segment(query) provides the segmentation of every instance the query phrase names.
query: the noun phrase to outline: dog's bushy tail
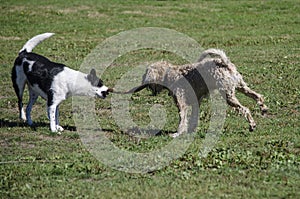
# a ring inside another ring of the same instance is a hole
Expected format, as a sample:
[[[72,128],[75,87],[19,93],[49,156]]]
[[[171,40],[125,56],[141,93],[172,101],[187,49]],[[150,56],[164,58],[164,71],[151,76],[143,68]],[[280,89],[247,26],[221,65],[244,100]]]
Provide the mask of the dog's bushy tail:
[[[215,49],[211,48],[211,49],[206,50],[201,54],[199,59],[198,61],[200,62],[209,56],[215,57],[216,56],[220,57],[225,64],[228,65],[230,62],[229,58],[226,55],[224,51],[219,49]]]
[[[44,34],[40,34],[35,36],[26,42],[22,49],[18,52],[20,53],[24,51],[28,52],[32,52],[33,48],[35,48],[39,43],[48,38],[52,36],[53,35],[55,34],[53,33],[42,33]]]

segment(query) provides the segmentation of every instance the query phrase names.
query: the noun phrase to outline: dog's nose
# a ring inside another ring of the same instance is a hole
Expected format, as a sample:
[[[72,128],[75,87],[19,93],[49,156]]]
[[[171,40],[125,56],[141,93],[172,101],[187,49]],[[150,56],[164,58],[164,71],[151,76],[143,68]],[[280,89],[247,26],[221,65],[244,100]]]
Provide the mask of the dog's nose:
[[[105,91],[101,91],[101,94],[104,99],[110,92],[113,92],[113,89],[111,88],[109,88]]]
[[[107,92],[109,91],[102,91],[101,93],[104,99],[109,93]]]

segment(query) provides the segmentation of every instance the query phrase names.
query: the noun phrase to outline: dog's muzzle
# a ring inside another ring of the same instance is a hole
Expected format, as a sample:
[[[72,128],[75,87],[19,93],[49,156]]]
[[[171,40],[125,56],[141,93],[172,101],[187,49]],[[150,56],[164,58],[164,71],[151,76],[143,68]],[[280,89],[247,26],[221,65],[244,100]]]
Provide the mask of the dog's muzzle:
[[[108,90],[106,91],[102,91],[101,93],[103,98],[106,98],[109,93],[114,91],[113,90],[112,88],[108,88]]]

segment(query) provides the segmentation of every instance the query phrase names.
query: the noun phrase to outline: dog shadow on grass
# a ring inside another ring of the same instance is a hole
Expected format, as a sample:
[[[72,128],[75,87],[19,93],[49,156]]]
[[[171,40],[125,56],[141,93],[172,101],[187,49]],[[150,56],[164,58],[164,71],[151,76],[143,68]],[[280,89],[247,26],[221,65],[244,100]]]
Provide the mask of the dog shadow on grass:
[[[154,136],[159,136],[166,135],[174,133],[173,131],[160,130],[156,129],[148,129],[130,128],[132,129],[127,129],[127,131],[122,131],[122,134],[127,135],[130,137],[135,137],[141,139],[147,139]],[[30,128],[34,131],[37,131],[39,127],[40,128],[49,128],[49,123],[45,122],[35,122],[33,126],[29,126],[26,122],[15,120],[17,121],[8,120],[10,119],[0,118],[0,128]],[[77,131],[77,130],[76,126],[67,125],[63,126],[64,130],[75,132]],[[104,128],[100,130],[103,131],[111,133],[115,133],[114,129]]]
[[[8,128],[25,127],[29,127],[33,130],[35,131],[40,127],[49,127],[49,123],[43,122],[36,122],[31,126],[29,126],[26,122],[20,121],[12,121],[7,119],[1,118],[0,121],[0,128],[5,128],[10,127]],[[70,131],[76,131],[76,127],[74,126],[67,125],[62,127],[65,128],[63,129]]]
[[[143,138],[147,138],[155,136],[169,135],[175,133],[176,131],[175,132],[171,131],[156,129],[148,129],[138,128],[137,127],[133,128],[127,129],[127,131],[123,131],[123,134],[129,135],[130,136]]]

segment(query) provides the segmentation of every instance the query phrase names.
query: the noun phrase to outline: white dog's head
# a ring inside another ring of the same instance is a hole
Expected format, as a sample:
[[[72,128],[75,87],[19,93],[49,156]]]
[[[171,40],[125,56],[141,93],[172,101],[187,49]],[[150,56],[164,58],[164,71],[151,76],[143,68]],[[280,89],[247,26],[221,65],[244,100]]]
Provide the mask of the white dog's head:
[[[91,90],[94,94],[96,96],[104,99],[109,93],[109,92],[113,92],[111,91],[113,90],[104,85],[102,80],[96,76],[96,72],[93,68],[87,76],[88,81],[90,82],[92,86]]]

